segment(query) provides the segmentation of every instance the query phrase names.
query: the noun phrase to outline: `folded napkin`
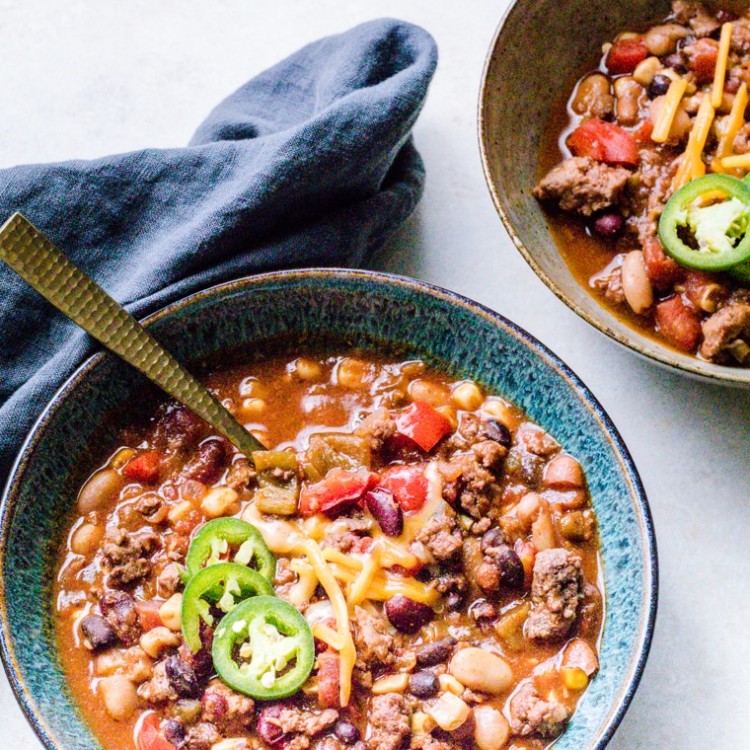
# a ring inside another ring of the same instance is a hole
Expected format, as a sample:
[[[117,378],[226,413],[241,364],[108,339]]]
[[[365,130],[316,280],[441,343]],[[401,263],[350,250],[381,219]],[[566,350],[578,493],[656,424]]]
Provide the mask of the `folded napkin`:
[[[256,272],[289,267],[358,265],[364,262],[412,212],[422,192],[425,169],[409,135],[437,63],[435,41],[422,28],[385,18],[315,42],[250,81],[211,111],[186,148],[150,149],[93,160],[0,169],[0,222],[19,209],[133,314],[141,317],[184,295],[220,282]],[[55,311],[0,261],[0,488],[26,433],[54,392],[95,348],[95,342]]]

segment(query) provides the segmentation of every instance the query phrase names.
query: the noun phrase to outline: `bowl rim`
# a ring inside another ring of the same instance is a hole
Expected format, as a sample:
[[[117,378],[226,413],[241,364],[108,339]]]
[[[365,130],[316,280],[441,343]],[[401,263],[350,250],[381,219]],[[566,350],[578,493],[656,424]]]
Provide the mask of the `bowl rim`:
[[[384,272],[343,268],[304,268],[269,272],[240,278],[212,286],[176,300],[140,320],[147,327],[205,298],[220,298],[234,291],[250,289],[277,281],[313,279],[373,279],[378,282],[412,289],[460,306],[501,327],[532,350],[564,379],[597,420],[619,461],[630,486],[630,500],[634,504],[644,550],[643,563],[644,597],[640,627],[628,672],[620,688],[619,701],[613,705],[599,733],[587,750],[603,750],[611,739],[629,707],[643,674],[653,640],[659,593],[658,555],[653,520],[643,484],[632,457],[614,423],[588,387],[555,353],[525,330],[495,311],[462,295],[424,281]],[[108,357],[115,356],[106,351],[98,351],[86,359],[57,390],[34,423],[14,461],[0,500],[0,574],[5,568],[4,559],[9,540],[10,525],[25,469],[33,458],[37,444],[45,433],[62,403],[90,372]],[[47,750],[67,750],[55,741],[47,723],[37,709],[32,695],[21,674],[10,638],[3,576],[0,575],[0,658],[13,693],[29,724]]]
[[[518,235],[508,210],[492,178],[488,154],[490,150],[491,136],[487,127],[486,111],[490,92],[489,73],[500,39],[511,23],[514,13],[523,13],[522,6],[531,0],[512,0],[501,18],[490,43],[484,62],[480,82],[477,109],[477,135],[483,174],[491,199],[505,229],[516,248],[541,281],[570,309],[592,326],[617,343],[647,360],[682,374],[713,383],[744,387],[750,387],[750,368],[731,368],[701,360],[694,356],[673,351],[658,341],[650,339],[634,328],[626,326],[633,336],[627,336],[613,328],[604,317],[591,314],[566,294],[554,279],[546,273]],[[657,351],[647,351],[640,341],[655,341],[658,345]],[[615,317],[591,295],[603,313]]]

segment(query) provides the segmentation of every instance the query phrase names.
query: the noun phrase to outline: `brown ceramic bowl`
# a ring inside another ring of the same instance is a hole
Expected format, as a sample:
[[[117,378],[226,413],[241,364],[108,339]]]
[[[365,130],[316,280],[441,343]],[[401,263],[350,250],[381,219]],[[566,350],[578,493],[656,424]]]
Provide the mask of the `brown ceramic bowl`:
[[[574,311],[609,337],[657,363],[712,381],[750,387],[750,370],[717,365],[671,349],[648,337],[617,318],[604,307],[576,280],[561,256],[549,230],[545,213],[531,193],[538,179],[538,166],[542,137],[553,110],[568,93],[582,73],[597,66],[601,53],[601,43],[624,30],[642,28],[669,13],[670,0],[564,0],[517,0],[509,8],[494,37],[486,62],[482,80],[479,107],[479,139],[485,177],[496,208],[511,238],[528,263],[546,285]],[[740,3],[722,2],[722,7],[742,8]]]

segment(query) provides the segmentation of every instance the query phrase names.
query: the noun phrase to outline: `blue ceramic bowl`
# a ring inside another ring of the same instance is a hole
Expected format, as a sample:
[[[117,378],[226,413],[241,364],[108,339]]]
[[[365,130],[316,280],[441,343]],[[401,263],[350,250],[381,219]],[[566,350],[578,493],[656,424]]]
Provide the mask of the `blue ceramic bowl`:
[[[657,595],[657,567],[655,541],[647,501],[635,467],[614,426],[585,385],[545,347],[504,318],[464,298],[426,284],[397,277],[360,271],[312,270],[263,275],[220,286],[178,302],[147,319],[150,330],[183,361],[201,359],[277,336],[341,337],[362,346],[397,345],[452,372],[470,377],[520,406],[580,460],[585,469],[599,521],[606,600],[606,616],[601,647],[601,669],[581,701],[570,726],[554,747],[558,750],[591,750],[604,748],[624,714],[639,681],[652,637]],[[99,456],[90,446],[115,446],[116,429],[111,416],[143,387],[142,377],[109,354],[99,354],[89,359],[54,397],[27,440],[13,470],[0,507],[0,639],[5,667],[19,703],[47,749],[88,750],[101,747],[79,711],[61,670],[53,624],[54,608],[52,593],[58,551],[74,504],[75,491]]]

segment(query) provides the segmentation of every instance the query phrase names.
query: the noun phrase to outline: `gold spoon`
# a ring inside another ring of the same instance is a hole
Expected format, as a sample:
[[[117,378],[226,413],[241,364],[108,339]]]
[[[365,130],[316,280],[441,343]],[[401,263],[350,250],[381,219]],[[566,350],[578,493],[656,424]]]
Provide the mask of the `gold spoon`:
[[[59,310],[103,345],[137,369],[162,389],[211,425],[251,460],[253,451],[266,449],[263,445],[237,421],[229,411],[170,354],[120,305],[55,247],[35,226],[19,213],[14,213],[0,229],[0,258]]]

